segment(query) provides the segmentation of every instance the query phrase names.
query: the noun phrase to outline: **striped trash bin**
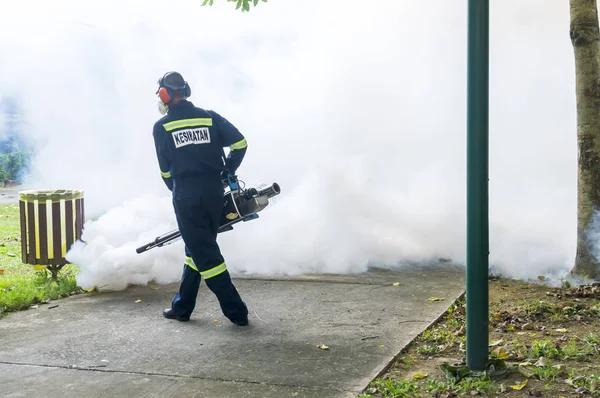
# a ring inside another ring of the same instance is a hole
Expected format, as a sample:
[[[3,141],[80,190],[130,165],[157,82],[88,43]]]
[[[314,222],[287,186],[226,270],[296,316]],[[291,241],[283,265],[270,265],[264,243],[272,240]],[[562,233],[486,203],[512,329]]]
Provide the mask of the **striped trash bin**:
[[[56,279],[58,271],[67,263],[66,254],[73,243],[81,238],[84,220],[84,201],[83,192],[79,190],[43,190],[37,191],[20,191],[20,214],[21,232],[22,262],[26,264],[42,265],[52,272],[52,276]]]

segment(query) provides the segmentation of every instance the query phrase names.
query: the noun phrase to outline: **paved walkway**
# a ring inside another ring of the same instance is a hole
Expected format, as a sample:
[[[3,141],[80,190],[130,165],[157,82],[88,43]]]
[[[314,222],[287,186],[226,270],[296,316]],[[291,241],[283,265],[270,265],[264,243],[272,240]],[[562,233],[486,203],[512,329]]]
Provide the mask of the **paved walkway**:
[[[5,189],[1,189],[0,192],[0,205],[15,204],[19,203],[19,190]]]
[[[450,302],[464,291],[463,269],[432,266],[394,271],[376,270],[361,275],[321,275],[271,279],[247,277],[234,279],[250,310],[250,326],[236,327],[224,318],[213,295],[202,282],[197,309],[190,322],[182,323],[163,318],[160,311],[168,306],[177,285],[134,287],[122,292],[79,295],[7,316],[0,320],[0,381],[3,397],[230,397],[355,397],[393,358],[403,347],[445,311]],[[427,301],[431,297],[441,297],[443,301]],[[329,346],[328,350],[317,348],[322,344]]]

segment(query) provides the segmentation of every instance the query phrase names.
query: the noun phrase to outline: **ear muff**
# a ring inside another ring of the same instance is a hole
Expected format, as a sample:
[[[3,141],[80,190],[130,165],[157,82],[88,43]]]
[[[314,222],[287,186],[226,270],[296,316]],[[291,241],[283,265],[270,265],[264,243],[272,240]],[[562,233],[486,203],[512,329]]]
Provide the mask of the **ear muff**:
[[[169,89],[166,87],[160,87],[158,91],[158,94],[160,99],[163,103],[168,104],[172,99],[171,93]]]
[[[160,78],[158,82],[159,88],[157,92],[161,101],[165,104],[167,104],[171,101],[173,97],[171,89],[172,90],[184,89],[184,94],[187,99],[191,96],[191,89],[186,80],[183,86],[173,86],[165,84],[165,79],[171,72],[167,72],[164,76]]]

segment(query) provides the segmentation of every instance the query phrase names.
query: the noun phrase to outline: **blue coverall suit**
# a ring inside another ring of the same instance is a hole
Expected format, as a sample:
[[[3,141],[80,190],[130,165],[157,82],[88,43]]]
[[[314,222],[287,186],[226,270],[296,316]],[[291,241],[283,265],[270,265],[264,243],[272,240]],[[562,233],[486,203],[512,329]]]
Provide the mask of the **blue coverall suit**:
[[[172,193],[172,199],[177,222],[185,247],[186,260],[179,289],[172,302],[172,311],[176,317],[189,318],[195,307],[198,290],[202,276],[211,291],[216,295],[223,313],[232,323],[247,322],[248,310],[232,282],[223,257],[217,242],[217,234],[224,208],[224,190],[221,173],[226,169],[233,174],[240,165],[247,148],[246,140],[237,128],[216,112],[195,107],[190,101],[184,100],[170,106],[167,114],[154,124],[153,134],[158,161],[163,180]],[[230,147],[230,154],[224,159],[224,147]]]

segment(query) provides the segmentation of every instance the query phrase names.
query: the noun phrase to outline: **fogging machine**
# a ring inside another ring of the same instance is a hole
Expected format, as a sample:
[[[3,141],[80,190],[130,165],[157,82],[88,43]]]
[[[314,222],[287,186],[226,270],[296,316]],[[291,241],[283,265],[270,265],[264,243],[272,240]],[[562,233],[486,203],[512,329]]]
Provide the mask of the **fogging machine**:
[[[240,183],[236,175],[230,175],[226,178],[229,189],[224,192],[224,206],[218,233],[222,233],[228,231],[233,230],[233,225],[237,223],[250,221],[258,218],[258,213],[268,206],[271,198],[280,194],[280,186],[276,183],[256,188],[250,188],[240,187]],[[181,232],[177,229],[160,236],[153,241],[135,249],[137,253],[142,253],[156,247],[161,247],[173,243],[181,238]]]

